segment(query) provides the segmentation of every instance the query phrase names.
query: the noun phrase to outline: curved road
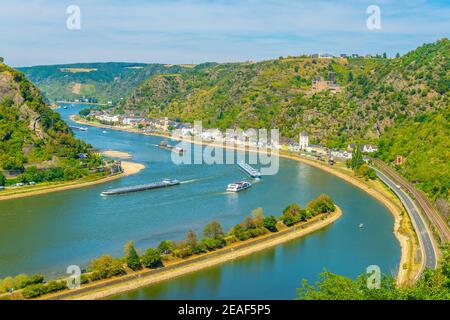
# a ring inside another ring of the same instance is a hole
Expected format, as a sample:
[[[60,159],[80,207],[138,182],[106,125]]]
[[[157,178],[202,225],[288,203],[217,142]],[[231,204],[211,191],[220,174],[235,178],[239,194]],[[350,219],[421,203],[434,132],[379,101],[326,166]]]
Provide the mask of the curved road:
[[[417,235],[419,239],[420,245],[422,249],[424,257],[424,267],[431,269],[435,269],[437,265],[437,254],[429,231],[424,220],[421,215],[419,210],[409,196],[404,190],[400,188],[389,178],[386,175],[376,168],[372,167],[376,172],[378,176],[399,198],[402,202],[408,213],[411,219]]]

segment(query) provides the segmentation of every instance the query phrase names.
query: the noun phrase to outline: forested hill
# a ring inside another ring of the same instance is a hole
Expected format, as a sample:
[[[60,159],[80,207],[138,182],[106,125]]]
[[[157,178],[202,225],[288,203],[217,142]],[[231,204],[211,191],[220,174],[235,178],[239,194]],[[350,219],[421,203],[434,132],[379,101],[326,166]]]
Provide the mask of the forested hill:
[[[105,103],[109,101],[115,102],[128,94],[141,82],[154,74],[180,72],[191,66],[183,66],[156,64],[132,63],[111,63],[84,63],[61,65],[39,66],[19,68],[30,80],[38,86],[48,100],[63,100],[88,99],[92,102],[98,102]]]
[[[308,130],[314,141],[331,146],[344,146],[347,142],[362,141],[376,141],[384,131],[396,121],[441,109],[448,103],[449,81],[449,64],[450,40],[443,39],[435,43],[424,45],[402,57],[391,59],[381,58],[337,58],[333,59],[302,57],[289,57],[255,63],[203,64],[182,73],[160,74],[152,76],[136,88],[117,110],[118,113],[139,113],[143,115],[176,117],[189,121],[202,118],[205,126],[224,128],[231,127],[253,127],[280,128],[283,136],[295,138],[301,130]],[[312,90],[312,81],[316,76],[328,81],[330,72],[334,72],[340,92]]]
[[[59,114],[51,110],[44,102],[39,90],[20,72],[0,63],[0,170],[23,170],[25,164],[48,167],[62,166],[67,165],[75,159],[79,153],[88,152],[88,146],[80,140],[75,139],[67,124],[60,118]]]

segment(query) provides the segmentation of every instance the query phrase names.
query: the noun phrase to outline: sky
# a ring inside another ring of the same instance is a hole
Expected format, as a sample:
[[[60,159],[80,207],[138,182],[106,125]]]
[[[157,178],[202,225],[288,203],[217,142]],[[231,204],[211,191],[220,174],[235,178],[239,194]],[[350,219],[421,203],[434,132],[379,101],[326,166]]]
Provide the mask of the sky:
[[[0,56],[4,57],[7,64],[17,67],[61,63],[118,61],[123,62],[170,63],[176,64],[189,63],[247,61],[256,61],[306,53],[325,53],[338,54],[345,53],[374,54],[386,52],[389,56],[410,51],[424,43],[433,42],[443,37],[450,37],[450,1],[400,0],[290,0],[229,0],[51,0],[1,0],[0,5]],[[66,9],[73,4],[80,8],[80,29],[67,29],[67,21],[70,17]],[[380,8],[380,29],[369,29],[366,22],[372,14],[366,11],[371,4]]]

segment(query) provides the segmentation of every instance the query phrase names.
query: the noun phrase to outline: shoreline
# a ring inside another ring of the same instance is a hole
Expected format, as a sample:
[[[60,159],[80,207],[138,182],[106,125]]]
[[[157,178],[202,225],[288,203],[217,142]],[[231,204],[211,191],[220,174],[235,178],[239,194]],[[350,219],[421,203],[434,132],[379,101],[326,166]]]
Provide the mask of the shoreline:
[[[324,164],[299,156],[280,151],[279,157],[288,159],[304,163],[329,173],[343,180],[364,191],[381,203],[390,211],[394,219],[393,233],[399,242],[401,249],[401,255],[397,275],[397,280],[398,284],[406,284],[409,280],[414,279],[414,275],[408,276],[408,272],[413,270],[404,270],[403,265],[412,266],[412,253],[410,249],[409,242],[415,239],[410,239],[412,235],[405,235],[400,232],[403,218],[402,215],[403,211],[403,207],[399,208],[389,197],[387,193],[373,188],[358,179],[340,171],[335,168],[332,168]],[[106,128],[113,130],[139,134],[150,136],[154,136],[173,139],[172,135],[159,133],[149,133],[141,132],[136,129],[101,124],[84,120],[77,115],[71,115],[70,119],[76,123],[95,127]],[[237,151],[258,152],[257,149],[249,147],[231,146],[215,143],[204,143],[199,144],[220,147],[226,149],[232,148]],[[177,140],[195,144],[200,143],[192,139],[177,137]]]
[[[120,178],[135,174],[136,174],[145,168],[145,166],[139,163],[130,162],[122,161],[122,167],[124,171],[121,173],[100,178],[89,181],[82,181],[78,180],[40,186],[32,187],[29,189],[18,189],[18,193],[10,193],[0,194],[0,201],[3,201],[15,199],[35,196],[50,193],[81,188],[101,184],[119,179]]]
[[[176,262],[170,263],[163,268],[138,271],[121,277],[117,277],[97,282],[73,291],[58,293],[42,297],[42,299],[53,300],[53,299],[70,300],[89,300],[102,299],[152,285],[160,282],[178,277],[240,258],[254,253],[263,251],[284,243],[300,238],[331,225],[342,216],[342,212],[340,208],[336,206],[335,212],[325,215],[321,215],[316,217],[310,221],[304,223],[275,233],[271,233],[252,239],[247,240],[242,242],[238,242],[221,249]]]

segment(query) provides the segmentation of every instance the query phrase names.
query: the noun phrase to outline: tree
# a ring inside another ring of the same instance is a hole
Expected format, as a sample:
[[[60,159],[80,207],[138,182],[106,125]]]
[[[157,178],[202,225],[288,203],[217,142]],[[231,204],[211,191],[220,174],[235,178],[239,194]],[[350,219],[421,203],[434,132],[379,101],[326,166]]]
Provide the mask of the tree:
[[[356,145],[352,152],[351,167],[353,170],[357,170],[364,162],[362,153],[361,148],[360,144]]]
[[[383,54],[383,58],[386,59],[387,57],[387,55],[385,51]]]
[[[80,109],[79,114],[80,116],[85,117],[89,115],[91,111],[89,108],[85,108],[81,110]]]
[[[310,201],[307,206],[307,210],[314,214],[327,213],[333,212],[336,208],[335,205],[332,200],[329,196],[325,194],[321,194],[316,198]]]
[[[5,176],[1,173],[0,174],[0,186],[5,186],[6,184],[6,180]]]
[[[142,263],[144,267],[149,268],[156,268],[162,266],[162,260],[159,251],[152,248],[148,248],[145,252],[142,257]]]
[[[167,254],[172,253],[175,246],[174,245],[173,241],[168,240],[164,240],[162,241],[161,241],[157,248],[158,252],[161,254]]]
[[[124,250],[126,255],[125,259],[128,267],[133,270],[135,271],[141,269],[142,267],[139,256],[135,248],[134,244],[135,243],[131,241],[125,246]]]
[[[258,228],[263,227],[264,214],[263,209],[264,208],[257,208],[252,211],[253,221],[254,225]]]
[[[264,227],[270,231],[274,232],[277,231],[276,225],[277,223],[277,219],[272,214],[271,216],[265,217],[263,223]]]
[[[191,248],[194,248],[197,244],[197,237],[193,230],[191,229],[189,229],[189,230],[186,237],[186,241],[187,245]]]
[[[349,83],[353,81],[354,77],[353,78],[353,73],[350,71],[348,75],[348,81]]]
[[[206,225],[203,231],[203,235],[208,238],[217,239],[222,239],[224,235],[224,233],[221,225],[218,221],[214,221]]]
[[[125,271],[120,260],[114,259],[109,255],[104,255],[99,258],[92,260],[91,265],[92,271],[91,278],[93,281],[97,280],[104,279],[120,275],[125,274]]]
[[[311,285],[304,279],[302,283],[302,287],[297,290],[298,299],[307,300],[450,300],[450,244],[447,244],[442,247],[442,255],[440,259],[438,268],[434,270],[427,269],[415,284],[398,288],[395,278],[388,276],[382,276],[380,288],[375,290],[368,288],[367,284],[368,274],[361,275],[355,280],[326,271],[320,274],[319,280],[315,285]]]
[[[400,58],[400,54],[398,52],[396,55],[396,58]]]

